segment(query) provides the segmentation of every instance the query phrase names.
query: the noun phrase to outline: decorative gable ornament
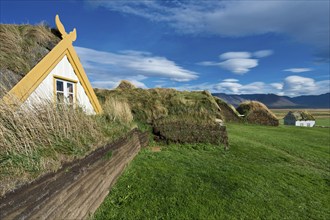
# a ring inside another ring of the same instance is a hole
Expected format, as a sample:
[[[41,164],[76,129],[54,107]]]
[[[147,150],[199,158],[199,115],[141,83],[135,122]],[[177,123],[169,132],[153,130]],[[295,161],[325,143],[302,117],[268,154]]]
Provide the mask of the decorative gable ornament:
[[[87,114],[98,114],[102,112],[102,109],[94,92],[81,63],[75,50],[72,44],[77,39],[76,29],[74,29],[69,33],[67,33],[57,14],[55,20],[57,28],[61,34],[62,40],[38,63],[3,97],[4,101],[9,104],[13,102],[13,97],[17,98],[24,105],[33,105],[46,99],[51,100],[56,103],[61,102],[69,104],[74,104],[82,107]]]

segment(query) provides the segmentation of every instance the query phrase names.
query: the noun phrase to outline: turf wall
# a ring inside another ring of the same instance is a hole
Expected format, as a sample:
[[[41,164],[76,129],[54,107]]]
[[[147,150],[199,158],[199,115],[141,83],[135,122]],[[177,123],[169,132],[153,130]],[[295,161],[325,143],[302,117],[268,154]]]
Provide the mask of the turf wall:
[[[95,151],[83,159],[65,165],[58,172],[48,174],[32,183],[25,185],[14,191],[6,194],[0,198],[0,219],[86,219],[93,213],[103,201],[111,188],[126,166],[135,156],[139,152],[140,148],[148,145],[148,133],[143,133],[135,129],[125,137],[113,143],[100,148]]]

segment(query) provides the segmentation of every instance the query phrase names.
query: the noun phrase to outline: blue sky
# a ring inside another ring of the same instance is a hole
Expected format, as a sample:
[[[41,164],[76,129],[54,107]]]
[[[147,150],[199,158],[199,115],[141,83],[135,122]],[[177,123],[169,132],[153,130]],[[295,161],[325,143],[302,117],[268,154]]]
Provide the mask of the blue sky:
[[[55,26],[54,18],[58,13],[68,32],[76,27],[78,36],[74,45],[93,86],[100,88],[114,88],[122,78],[132,81],[136,86],[145,88],[168,87],[184,90],[206,90],[231,94],[272,93],[291,96],[327,93],[330,89],[329,58],[329,0],[316,1],[279,1],[249,1],[183,0],[115,1],[79,0],[30,1],[0,0],[1,23],[25,23],[36,24],[44,21],[51,26]]]

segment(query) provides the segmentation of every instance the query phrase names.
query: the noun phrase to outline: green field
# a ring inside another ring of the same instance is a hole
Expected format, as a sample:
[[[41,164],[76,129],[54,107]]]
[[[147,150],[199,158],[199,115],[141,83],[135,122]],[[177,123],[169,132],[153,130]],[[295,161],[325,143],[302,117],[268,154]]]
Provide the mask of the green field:
[[[312,114],[316,120],[316,126],[325,126],[330,127],[330,109],[271,109],[271,110],[280,120],[280,124],[284,125],[283,124],[283,117],[290,111],[300,110],[301,111],[306,111]]]
[[[290,111],[306,111],[310,113],[316,118],[330,118],[330,109],[271,109],[271,110],[278,118],[282,118]]]
[[[330,127],[330,118],[316,118],[316,125],[319,126],[325,126]]]
[[[329,150],[330,134],[328,128],[312,128],[281,126],[275,127],[229,124],[228,129],[231,150],[227,151],[210,145],[172,145],[168,147],[162,147],[162,152],[152,152],[150,148],[142,150],[125,171],[101,206],[94,215],[94,219],[330,219],[330,197]]]

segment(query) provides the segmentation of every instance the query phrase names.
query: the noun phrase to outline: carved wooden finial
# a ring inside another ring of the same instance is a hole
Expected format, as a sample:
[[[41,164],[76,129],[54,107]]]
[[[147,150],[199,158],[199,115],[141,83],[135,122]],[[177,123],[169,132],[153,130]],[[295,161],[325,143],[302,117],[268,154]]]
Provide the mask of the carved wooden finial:
[[[66,31],[64,26],[60,20],[59,15],[56,15],[55,20],[55,21],[57,28],[61,34],[62,39],[63,39],[67,36],[73,41],[75,41],[77,37],[77,33],[75,28],[68,34]]]
[[[55,20],[55,21],[57,28],[61,34],[62,36],[62,40],[67,34],[67,32],[66,32],[64,27],[61,21],[60,20],[59,15],[56,15]]]
[[[72,31],[68,34],[72,36],[71,37],[72,41],[75,41],[77,37],[76,27],[75,29],[74,27],[73,31]]]

